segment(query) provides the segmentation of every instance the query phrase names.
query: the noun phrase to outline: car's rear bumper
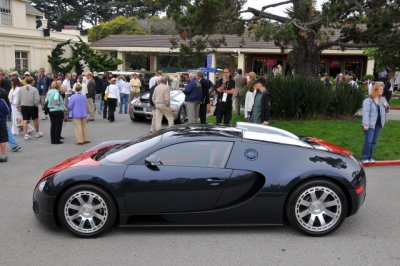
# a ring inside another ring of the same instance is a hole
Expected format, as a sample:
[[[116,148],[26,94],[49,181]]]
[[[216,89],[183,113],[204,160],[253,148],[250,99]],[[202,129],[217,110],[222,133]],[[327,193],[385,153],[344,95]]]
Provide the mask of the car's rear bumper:
[[[359,175],[357,184],[355,184],[355,189],[349,191],[351,199],[351,208],[349,212],[349,216],[355,214],[360,208],[364,202],[366,197],[366,193],[367,185],[366,178],[364,170],[361,170]]]

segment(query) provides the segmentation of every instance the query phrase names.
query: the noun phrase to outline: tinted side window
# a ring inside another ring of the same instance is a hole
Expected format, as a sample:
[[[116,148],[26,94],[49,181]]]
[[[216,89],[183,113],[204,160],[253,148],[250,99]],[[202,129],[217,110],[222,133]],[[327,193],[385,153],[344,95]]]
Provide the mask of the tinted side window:
[[[224,168],[228,159],[233,146],[233,142],[202,141],[196,141],[192,142],[181,143],[177,144],[166,147],[155,152],[150,155],[155,155],[161,161],[163,165],[188,166],[207,167],[211,167]]]

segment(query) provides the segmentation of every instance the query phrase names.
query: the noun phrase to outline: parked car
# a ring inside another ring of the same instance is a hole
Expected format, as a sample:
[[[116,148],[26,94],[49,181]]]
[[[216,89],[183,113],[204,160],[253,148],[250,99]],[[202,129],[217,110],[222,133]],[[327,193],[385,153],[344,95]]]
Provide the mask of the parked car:
[[[152,110],[150,104],[150,93],[146,92],[139,97],[132,100],[129,106],[129,114],[132,121],[137,120],[141,120],[145,119],[150,120],[152,119]],[[178,90],[170,90],[170,107],[175,120],[175,124],[181,124],[185,122],[187,118],[187,113],[185,101],[185,96],[183,92]]]
[[[278,225],[288,222],[303,233],[314,236],[326,235],[337,229],[347,216],[355,214],[361,206],[366,196],[366,177],[363,168],[349,151],[324,141],[307,137],[299,137],[277,128],[238,122],[237,127],[185,124],[172,127],[128,141],[118,141],[102,143],[45,171],[35,187],[33,195],[33,210],[39,220],[62,225],[73,234],[82,237],[95,237],[107,231],[116,223],[121,226],[195,226]]]

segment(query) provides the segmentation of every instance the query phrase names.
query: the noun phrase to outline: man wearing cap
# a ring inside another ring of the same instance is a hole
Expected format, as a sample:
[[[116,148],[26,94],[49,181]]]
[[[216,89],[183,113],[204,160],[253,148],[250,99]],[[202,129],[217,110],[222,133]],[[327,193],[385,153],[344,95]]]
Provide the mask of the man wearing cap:
[[[51,84],[51,79],[45,74],[45,70],[42,66],[39,70],[39,74],[35,77],[35,86],[38,90],[40,97],[40,104],[43,110],[47,92]],[[48,118],[46,114],[42,119],[44,120]]]
[[[200,78],[199,75],[203,75],[204,77],[204,74],[194,73],[189,73],[189,75],[190,81],[186,87],[183,91],[185,95],[185,100],[187,108],[188,119],[188,123],[197,123],[198,118],[199,114],[200,102],[202,98],[202,88],[200,83],[198,79]]]
[[[223,78],[219,79],[216,83],[216,90],[218,94],[216,109],[216,123],[218,124],[222,123],[222,119],[224,119],[224,124],[228,126],[232,117],[232,98],[235,93],[236,95],[235,82],[230,74],[230,70],[228,68],[224,68],[223,73]]]
[[[24,78],[21,80],[21,84],[22,86],[26,86],[27,84],[26,79],[28,78],[26,77],[31,77],[30,72],[26,71],[24,74]]]
[[[266,80],[263,78],[258,78],[260,79],[256,80],[255,86],[257,87],[257,92],[254,101],[251,118],[250,117],[250,122],[258,124],[268,125],[269,124],[270,112],[271,100],[271,96],[269,92],[267,91],[266,86]]]

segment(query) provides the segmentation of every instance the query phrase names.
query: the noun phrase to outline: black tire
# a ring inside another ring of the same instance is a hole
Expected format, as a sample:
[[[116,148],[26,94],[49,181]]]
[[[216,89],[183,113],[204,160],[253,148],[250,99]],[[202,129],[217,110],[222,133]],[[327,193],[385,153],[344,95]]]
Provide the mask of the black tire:
[[[110,195],[102,189],[96,186],[87,184],[82,184],[70,188],[62,195],[58,203],[57,209],[59,221],[69,231],[76,236],[85,238],[96,237],[107,231],[114,225],[116,218],[116,207],[114,202]]]
[[[185,123],[186,119],[186,108],[183,106],[181,106],[180,109],[177,120],[176,119],[175,124],[181,124]]]
[[[322,236],[333,232],[342,224],[347,214],[348,206],[345,194],[342,189],[332,182],[325,180],[314,180],[305,183],[296,188],[290,196],[286,208],[286,215],[291,225],[305,234],[312,236]]]
[[[134,115],[134,117],[133,117],[130,115],[131,120],[134,121],[143,121],[147,118],[144,116],[138,115]]]

